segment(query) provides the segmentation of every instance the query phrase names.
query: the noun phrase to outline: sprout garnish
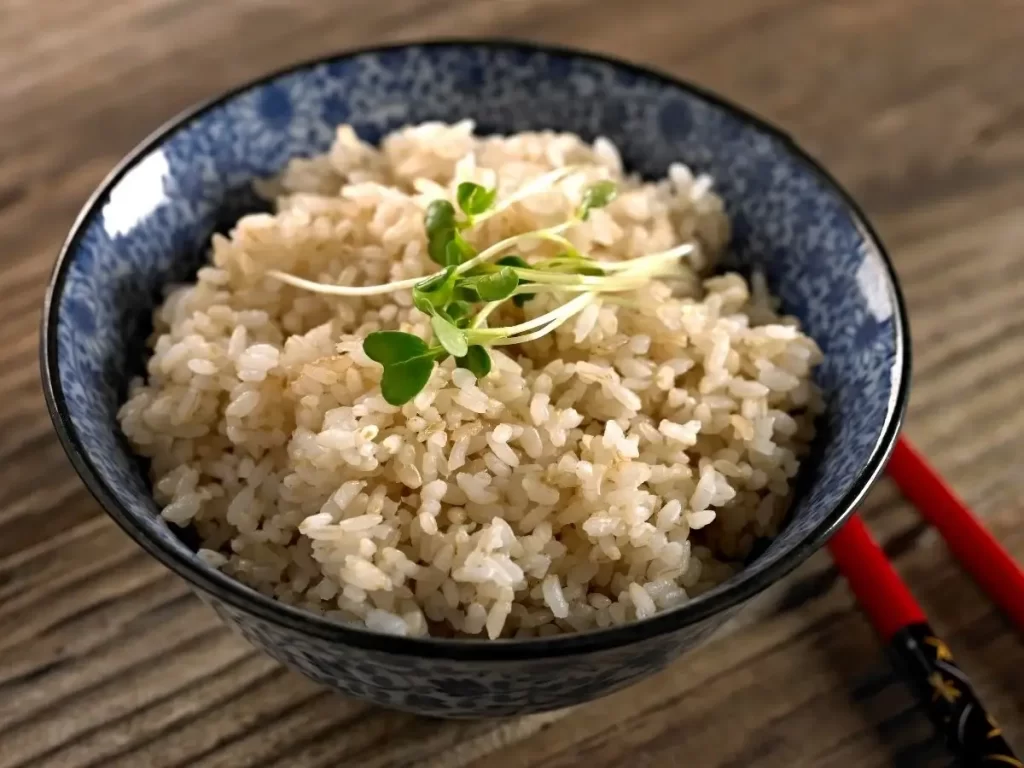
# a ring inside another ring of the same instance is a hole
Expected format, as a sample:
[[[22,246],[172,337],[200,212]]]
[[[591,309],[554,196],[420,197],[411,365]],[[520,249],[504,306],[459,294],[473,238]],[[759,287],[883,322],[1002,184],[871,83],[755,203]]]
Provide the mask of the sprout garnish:
[[[408,279],[376,286],[339,286],[302,279],[276,270],[266,274],[292,286],[330,295],[367,296],[412,289],[414,306],[429,316],[434,339],[430,344],[415,335],[398,331],[380,331],[369,334],[362,345],[366,356],[383,366],[381,389],[386,402],[397,406],[409,402],[426,386],[435,364],[452,355],[457,365],[482,378],[492,370],[487,347],[522,343],[543,337],[604,295],[636,290],[652,279],[679,276],[680,259],[694,250],[689,243],[664,252],[618,262],[597,261],[582,254],[562,233],[589,218],[592,211],[604,207],[617,197],[614,182],[601,180],[587,187],[572,218],[562,224],[506,238],[478,252],[461,234],[529,195],[540,192],[576,171],[565,167],[539,177],[500,202],[496,190],[471,182],[461,182],[455,190],[458,209],[445,199],[430,202],[424,215],[429,257],[443,269],[424,278]],[[509,298],[519,308],[539,293],[580,294],[550,312],[510,327],[487,328],[487,318]],[[510,251],[528,239],[551,241],[563,249],[557,256],[531,264]],[[620,305],[626,301],[608,295],[608,299]]]

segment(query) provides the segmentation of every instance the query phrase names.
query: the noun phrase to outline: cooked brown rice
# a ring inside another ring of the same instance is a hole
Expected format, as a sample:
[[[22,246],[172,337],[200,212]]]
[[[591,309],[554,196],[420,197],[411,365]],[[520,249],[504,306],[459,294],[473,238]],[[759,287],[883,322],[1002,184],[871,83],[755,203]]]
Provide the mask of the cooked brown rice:
[[[210,262],[190,285],[174,288],[157,312],[146,381],[134,381],[119,418],[137,452],[152,459],[153,488],[167,522],[198,529],[204,561],[281,600],[389,634],[530,637],[622,624],[680,604],[728,578],[759,537],[774,535],[783,520],[799,458],[810,442],[820,399],[809,375],[822,354],[792,319],[777,316],[763,286],[734,274],[697,278],[682,290],[658,281],[633,294],[630,306],[596,302],[542,340],[493,350],[494,371],[481,381],[449,360],[437,367],[426,389],[403,407],[389,406],[380,395],[380,367],[364,355],[360,340],[375,329],[400,329],[430,338],[428,319],[413,307],[409,293],[344,299],[305,292],[264,276],[270,268],[336,284],[371,284],[428,274],[436,268],[425,254],[423,209],[467,179],[499,188],[499,200],[542,173],[570,164],[582,170],[481,225],[470,237],[479,244],[564,221],[578,205],[583,186],[602,177],[618,182],[619,198],[568,233],[576,247],[604,260],[636,257],[689,241],[699,246],[694,265],[704,276],[726,244],[729,225],[709,180],[675,164],[664,181],[648,183],[624,174],[617,150],[607,139],[588,144],[571,134],[531,133],[478,138],[466,121],[457,125],[425,124],[389,135],[377,150],[342,125],[327,156],[293,161],[271,186],[278,213],[244,217],[228,237],[214,236]],[[523,308],[502,308],[505,324],[550,310],[565,299],[541,293]],[[524,256],[554,255],[542,242]]]

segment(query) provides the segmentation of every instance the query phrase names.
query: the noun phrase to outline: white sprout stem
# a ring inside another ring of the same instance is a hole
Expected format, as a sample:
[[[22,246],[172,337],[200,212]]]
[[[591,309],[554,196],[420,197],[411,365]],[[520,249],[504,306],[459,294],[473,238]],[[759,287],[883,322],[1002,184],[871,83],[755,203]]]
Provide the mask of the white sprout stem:
[[[696,250],[692,243],[685,243],[665,251],[647,255],[624,261],[616,262],[594,261],[598,267],[607,272],[614,272],[628,270],[641,265],[667,263],[691,254]]]
[[[617,280],[600,286],[550,284],[530,283],[521,284],[513,291],[513,295],[519,295],[539,293],[576,293],[593,292],[597,293],[626,292],[639,289],[648,281],[644,280]]]
[[[320,294],[354,297],[380,295],[411,289],[421,282],[443,274],[446,270],[440,270],[420,277],[371,286],[347,286],[316,282],[277,270],[268,270],[265,275],[286,284]],[[481,264],[489,261],[522,240],[532,237],[543,239],[554,236],[574,225],[574,219],[554,227],[509,237],[496,243],[456,268],[455,273],[462,274]]]
[[[557,273],[525,268],[515,268],[516,274],[521,278],[537,284],[546,284],[566,286],[588,286],[596,288],[607,284],[607,278],[595,276],[564,273]]]
[[[524,343],[538,339],[548,334],[568,319],[553,321],[547,325],[535,331],[509,338],[505,338],[499,339],[489,342],[488,346],[505,346]]]
[[[504,338],[490,342],[490,346],[501,346],[524,343],[538,339],[550,333],[563,324],[573,316],[577,314],[596,299],[596,294],[584,294],[578,299],[588,299],[570,312],[563,313],[540,328],[532,332]]]
[[[578,249],[573,243],[563,236],[550,230],[539,230],[537,233],[538,238],[544,240],[555,243],[572,252],[579,253]],[[572,223],[578,223],[578,220],[573,218]]]
[[[633,283],[622,281],[613,285],[597,288],[580,285],[557,285],[521,284],[513,291],[513,295],[520,295],[538,293],[594,293],[623,292],[635,290],[643,285],[643,280]],[[474,318],[470,326],[471,330],[485,328],[486,319],[497,309],[504,304],[506,300],[500,300],[485,304]]]
[[[663,270],[647,268],[641,269],[633,269],[622,271],[615,275],[607,276],[596,276],[548,272],[539,270],[515,268],[516,274],[521,278],[528,281],[532,285],[552,285],[568,287],[575,286],[583,286],[591,290],[599,291],[620,284],[620,282],[629,278],[639,280],[641,284],[651,279],[669,276]]]
[[[681,257],[689,254],[694,250],[694,246],[688,243],[673,248],[667,251],[651,254],[620,262],[608,262],[591,260],[591,264],[606,272],[635,275],[649,278],[670,276],[660,271],[661,267],[677,262]],[[611,275],[602,277],[569,273],[551,272],[529,268],[516,269],[521,276],[539,283],[547,283],[563,285],[589,285],[599,289],[609,279],[618,279]]]
[[[405,290],[410,290],[423,281],[442,274],[444,269],[425,276],[371,286],[344,286],[317,282],[276,270],[269,270],[266,275],[289,285],[322,294],[354,297],[380,295]],[[594,262],[600,269],[611,272],[629,272],[648,277],[659,276],[656,268],[693,252],[694,245],[687,243],[666,251],[619,262]],[[460,274],[494,257],[521,240],[532,236],[542,239],[559,238],[558,232],[563,231],[573,225],[575,221],[567,221],[561,225],[543,230],[514,236],[500,241],[458,267],[455,273]],[[553,273],[540,270],[516,269],[517,273],[535,283],[568,286],[584,286],[599,289],[608,285],[607,278],[593,276]]]
[[[504,303],[504,300],[488,302],[477,314],[474,318],[471,324],[471,329],[477,329],[482,327],[491,313],[497,309],[500,305]]]
[[[472,219],[472,225],[475,226],[503,212],[515,204],[545,189],[553,186],[559,182],[580,170],[577,166],[571,166],[560,168],[538,177],[525,184],[510,195],[497,203],[494,207]]]
[[[479,329],[476,333],[485,338],[506,337],[533,330],[546,324],[564,317],[569,317],[580,311],[596,298],[596,294],[589,292],[581,295],[545,314],[513,326],[491,329]]]
[[[309,280],[276,270],[269,270],[266,275],[289,285],[317,293],[344,296],[368,296],[385,294],[407,289],[411,289],[424,280],[433,276],[411,278],[384,284],[367,286],[349,286],[321,283]]]
[[[561,224],[544,229],[517,235],[504,239],[492,245],[474,257],[459,265],[455,270],[455,274],[462,274],[481,264],[489,261],[523,240],[531,238],[544,239],[553,234],[557,235],[575,225],[577,221],[573,219]]]

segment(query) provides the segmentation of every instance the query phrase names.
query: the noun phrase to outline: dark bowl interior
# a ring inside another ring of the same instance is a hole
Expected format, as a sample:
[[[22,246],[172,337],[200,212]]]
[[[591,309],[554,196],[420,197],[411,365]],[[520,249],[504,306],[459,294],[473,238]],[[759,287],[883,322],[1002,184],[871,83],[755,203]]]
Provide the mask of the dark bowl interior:
[[[903,306],[888,257],[847,193],[783,133],[711,94],[637,67],[579,53],[503,43],[454,42],[366,51],[301,66],[245,86],[172,122],[137,148],[100,188],[75,225],[55,269],[44,318],[42,360],[46,393],[56,428],[79,473],[110,514],[146,549],[198,587],[243,611],[345,643],[418,653],[429,646],[445,655],[486,654],[517,645],[526,654],[571,652],[589,645],[612,645],[684,625],[740,603],[806,559],[852,510],[881,469],[899,427],[909,383],[909,355]],[[372,141],[403,125],[429,120],[457,121],[470,116],[483,133],[554,129],[610,138],[620,149],[627,168],[652,179],[664,175],[670,162],[682,161],[714,176],[735,229],[728,265],[746,272],[754,265],[765,272],[772,289],[822,347],[827,358],[816,375],[828,401],[817,449],[804,466],[790,522],[735,578],[685,606],[632,626],[552,639],[490,642],[385,638],[279,605],[209,568],[196,558],[189,541],[169,529],[152,499],[145,470],[120,434],[115,415],[131,376],[142,372],[150,315],[167,284],[190,279],[203,259],[210,233],[227,229],[240,214],[262,208],[249,183],[278,171],[290,157],[318,153],[328,148],[336,124],[349,121],[363,138]]]

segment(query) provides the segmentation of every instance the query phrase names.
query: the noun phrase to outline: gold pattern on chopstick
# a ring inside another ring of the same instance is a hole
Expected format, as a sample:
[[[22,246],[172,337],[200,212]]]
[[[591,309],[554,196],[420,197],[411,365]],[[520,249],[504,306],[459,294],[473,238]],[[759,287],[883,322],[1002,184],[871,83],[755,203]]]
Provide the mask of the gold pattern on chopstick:
[[[954,703],[961,695],[961,691],[957,689],[953,683],[943,678],[941,674],[936,672],[929,675],[928,682],[934,688],[932,700],[937,701],[940,697],[949,703]]]
[[[1015,768],[1024,768],[1024,763],[1021,763],[1018,759],[1003,755],[994,754],[992,755],[987,755],[982,758],[982,762],[997,762],[1012,766]]]
[[[991,714],[987,714],[986,717],[987,721],[991,728],[987,735],[988,739],[999,737],[1002,733],[1001,728]]]
[[[951,650],[945,642],[938,638],[934,637],[927,637],[924,642],[936,648],[936,656],[939,661],[953,661],[953,656]]]

